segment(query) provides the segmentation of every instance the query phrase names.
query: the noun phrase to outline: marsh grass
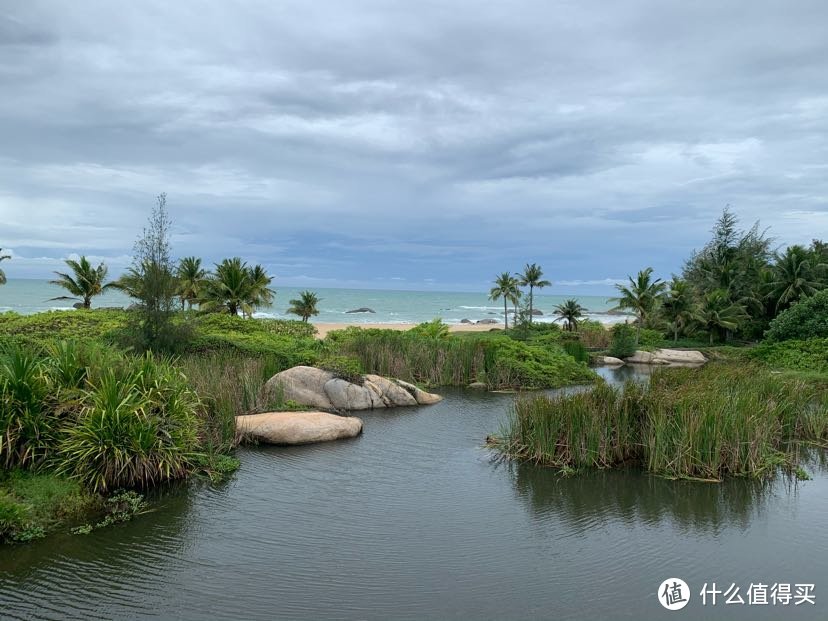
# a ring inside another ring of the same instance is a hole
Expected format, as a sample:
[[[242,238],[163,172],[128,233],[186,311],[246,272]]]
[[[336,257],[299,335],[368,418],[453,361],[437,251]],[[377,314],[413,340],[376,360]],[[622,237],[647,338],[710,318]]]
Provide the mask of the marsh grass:
[[[806,383],[782,378],[755,367],[735,367],[711,363],[703,369],[665,369],[654,372],[649,387],[630,382],[622,389],[601,385],[590,391],[572,395],[523,397],[517,400],[510,420],[498,441],[500,448],[509,456],[559,468],[607,468],[633,464],[666,477],[717,480],[729,475],[764,476],[783,464],[794,468],[795,452],[790,448],[800,441],[824,442],[828,431],[828,401],[824,392]]]

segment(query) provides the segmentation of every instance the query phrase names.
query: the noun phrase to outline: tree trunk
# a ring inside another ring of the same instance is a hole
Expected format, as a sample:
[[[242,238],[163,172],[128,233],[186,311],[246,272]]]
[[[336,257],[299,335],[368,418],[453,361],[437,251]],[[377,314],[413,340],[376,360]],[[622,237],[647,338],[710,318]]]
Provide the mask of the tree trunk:
[[[675,327],[674,330],[674,343],[677,343],[678,337],[678,327]]]
[[[643,322],[643,316],[639,314],[636,329],[636,346],[638,346],[640,342],[640,335],[641,329]]]
[[[507,304],[508,300],[504,295],[504,313],[505,329],[508,329],[508,309]]]
[[[532,323],[533,321],[533,285],[530,284],[530,289],[529,310],[529,322]]]

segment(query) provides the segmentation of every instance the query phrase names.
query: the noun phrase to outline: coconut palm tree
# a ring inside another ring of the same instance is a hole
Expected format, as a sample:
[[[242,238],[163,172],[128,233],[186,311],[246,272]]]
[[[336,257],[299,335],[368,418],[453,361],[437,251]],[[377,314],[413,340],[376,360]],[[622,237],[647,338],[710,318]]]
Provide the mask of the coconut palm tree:
[[[64,260],[72,272],[71,277],[68,273],[55,272],[58,278],[49,282],[67,290],[71,295],[52,298],[51,300],[80,300],[84,309],[90,309],[92,298],[102,293],[113,285],[105,283],[108,269],[102,261],[95,269],[84,255],[77,261],[70,259]]]
[[[194,302],[198,300],[204,287],[207,276],[207,271],[201,267],[201,259],[197,257],[191,256],[180,259],[176,274],[178,282],[178,294],[181,301],[182,308],[183,310],[186,302],[191,310]]]
[[[530,324],[533,320],[533,293],[535,288],[542,288],[553,285],[550,281],[543,279],[543,272],[541,267],[534,263],[532,264],[526,264],[523,272],[520,276],[520,286],[529,286],[529,318]]]
[[[495,286],[490,290],[489,299],[496,301],[502,298],[504,303],[504,314],[505,328],[508,329],[508,302],[515,302],[519,296],[518,279],[513,276],[508,272],[503,272],[494,281]]]
[[[229,259],[225,259],[215,266],[215,270],[212,276],[206,280],[203,292],[199,301],[205,310],[224,310],[236,316],[241,312],[244,316],[252,316],[253,311],[256,307],[269,306],[272,302],[275,291],[268,287],[272,279],[260,265],[250,268],[239,256]]]
[[[267,274],[266,270],[258,264],[248,270],[249,278],[252,285],[252,305],[255,307],[268,307],[272,305],[276,291],[270,288],[273,278]]]
[[[674,275],[663,298],[662,305],[662,313],[669,323],[674,335],[674,342],[678,341],[679,333],[687,329],[691,322],[698,318],[698,310],[692,286],[686,281]]]
[[[0,270],[0,285],[6,284],[7,281],[5,273],[1,268]],[[2,248],[0,248],[0,262],[11,259],[11,255],[2,255]]]
[[[744,306],[734,303],[730,300],[727,290],[717,289],[705,295],[698,313],[698,319],[701,324],[709,333],[710,344],[712,345],[716,334],[722,332],[736,330],[741,322],[749,318]]]
[[[649,267],[639,272],[635,280],[628,275],[629,286],[617,284],[616,288],[621,295],[611,300],[617,303],[616,310],[628,309],[633,311],[637,318],[636,345],[638,345],[642,326],[649,315],[655,310],[660,296],[666,288],[666,284],[660,279],[652,280],[653,268]]]
[[[577,322],[583,315],[586,309],[579,304],[577,300],[573,299],[567,299],[564,303],[555,306],[554,313],[557,317],[555,321],[561,320],[565,321],[566,330],[571,331],[577,330]]]
[[[308,291],[301,291],[299,299],[294,299],[289,301],[290,305],[287,312],[301,317],[303,322],[307,322],[309,317],[318,315],[319,311],[316,305],[321,301],[314,292]]]
[[[770,290],[769,294],[770,302],[774,304],[777,313],[803,298],[812,295],[817,291],[825,287],[824,277],[828,266],[824,263],[814,263],[814,258],[818,256],[798,244],[787,248],[783,254],[776,253],[774,263],[771,269],[771,276],[769,286]]]

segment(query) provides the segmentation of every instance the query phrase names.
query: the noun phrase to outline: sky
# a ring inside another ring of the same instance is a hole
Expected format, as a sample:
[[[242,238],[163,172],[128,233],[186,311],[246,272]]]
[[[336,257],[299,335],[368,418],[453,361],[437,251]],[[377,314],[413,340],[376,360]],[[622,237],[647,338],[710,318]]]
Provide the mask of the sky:
[[[549,293],[604,294],[617,281],[649,265],[663,278],[680,270],[684,259],[707,240],[715,219],[728,204],[747,227],[759,219],[780,246],[828,236],[828,4],[822,0],[705,2],[669,1],[354,1],[72,1],[2,0],[0,21],[0,247],[14,256],[2,266],[9,278],[48,278],[64,259],[82,254],[107,263],[113,276],[123,271],[158,194],[166,192],[176,256],[200,255],[208,265],[230,255],[264,265],[282,286],[487,291],[495,275],[536,261],[555,284]]]

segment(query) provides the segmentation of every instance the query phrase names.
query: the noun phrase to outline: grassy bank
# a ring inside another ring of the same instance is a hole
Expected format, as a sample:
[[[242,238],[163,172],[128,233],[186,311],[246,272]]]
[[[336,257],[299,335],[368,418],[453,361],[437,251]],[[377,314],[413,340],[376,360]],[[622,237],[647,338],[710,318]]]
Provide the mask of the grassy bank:
[[[824,442],[828,437],[828,398],[824,390],[812,384],[775,375],[757,366],[735,367],[713,363],[702,369],[668,369],[655,371],[649,387],[629,382],[623,390],[604,385],[580,394],[563,396],[534,396],[518,400],[508,426],[497,441],[499,447],[509,456],[566,470],[588,467],[606,468],[635,465],[662,476],[718,480],[729,475],[764,476],[783,463],[792,467],[795,453],[788,449],[797,441]]]

